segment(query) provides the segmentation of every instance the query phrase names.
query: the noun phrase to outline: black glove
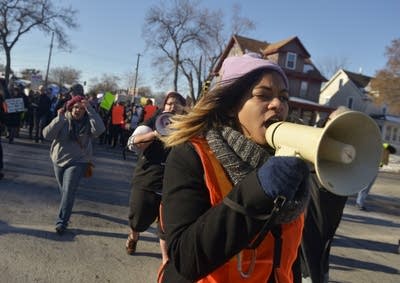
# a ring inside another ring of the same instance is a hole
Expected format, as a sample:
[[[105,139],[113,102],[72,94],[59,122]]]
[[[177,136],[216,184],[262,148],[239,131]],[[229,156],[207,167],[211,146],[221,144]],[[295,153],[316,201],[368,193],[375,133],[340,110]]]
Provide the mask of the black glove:
[[[257,175],[264,192],[269,196],[274,199],[278,196],[284,196],[288,201],[293,199],[299,187],[308,177],[309,173],[309,169],[306,163],[302,159],[295,157],[270,157],[258,170]]]

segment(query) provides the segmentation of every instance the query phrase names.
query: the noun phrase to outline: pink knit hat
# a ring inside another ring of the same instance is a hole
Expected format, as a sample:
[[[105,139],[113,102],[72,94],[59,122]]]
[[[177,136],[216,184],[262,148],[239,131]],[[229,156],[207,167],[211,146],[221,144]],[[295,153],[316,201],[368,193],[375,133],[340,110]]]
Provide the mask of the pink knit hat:
[[[74,96],[74,97],[67,101],[66,107],[68,111],[72,111],[72,109],[74,105],[75,104],[79,102],[85,98],[81,96]]]
[[[273,62],[268,60],[262,59],[260,55],[256,53],[248,53],[241,56],[234,56],[226,58],[223,63],[221,69],[220,73],[221,79],[220,84],[229,84],[239,78],[244,76],[249,73],[253,71],[261,69],[272,70],[277,72],[281,75],[284,80],[285,84],[288,89],[289,86],[288,79],[282,68],[277,64]]]

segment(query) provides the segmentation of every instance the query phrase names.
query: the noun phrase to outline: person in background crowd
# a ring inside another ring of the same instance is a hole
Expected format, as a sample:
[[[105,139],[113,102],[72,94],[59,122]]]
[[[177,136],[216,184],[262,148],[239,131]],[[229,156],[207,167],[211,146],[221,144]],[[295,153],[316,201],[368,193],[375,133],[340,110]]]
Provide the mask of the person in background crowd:
[[[125,146],[125,144],[122,144],[123,140],[123,131],[125,124],[125,106],[123,101],[119,101],[113,105],[111,109],[111,126],[110,130],[111,140],[111,147],[115,148],[119,143],[121,146]]]
[[[35,100],[34,91],[30,89],[27,98],[27,110],[25,115],[26,127],[27,125],[29,135],[29,139],[33,139],[34,119],[34,98]]]
[[[65,108],[60,108],[57,115],[48,126],[43,129],[43,134],[46,139],[52,140],[50,151],[50,156],[53,164],[55,176],[58,184],[61,200],[55,229],[58,234],[63,234],[68,225],[74,203],[75,195],[81,179],[84,175],[89,163],[92,159],[93,152],[92,145],[92,138],[101,134],[105,129],[104,125],[100,117],[94,109],[90,106],[89,102],[80,96],[75,96],[68,101]]]
[[[358,192],[356,200],[356,206],[359,210],[366,211],[368,210],[366,206],[365,207],[365,202],[367,198],[369,193],[375,182],[376,178],[370,183],[370,184],[359,192]],[[382,167],[384,165],[388,165],[389,160],[389,156],[390,154],[394,154],[396,153],[396,149],[391,145],[387,143],[383,143],[383,147],[382,158],[380,166]]]
[[[79,83],[72,85],[72,86],[69,91],[70,92],[68,92],[71,97],[78,96],[82,96],[82,97],[86,96],[84,94],[84,87],[80,84]]]
[[[144,107],[144,114],[143,121],[146,121],[152,117],[153,117],[158,108],[157,107],[156,105],[153,105],[153,101],[149,98],[148,100],[147,98],[146,105]]]
[[[11,113],[9,112],[5,114],[5,123],[7,128],[8,136],[8,141],[10,144],[14,143],[14,139],[19,136],[18,135],[19,129],[21,125],[21,112],[17,111],[19,112],[13,112]],[[10,97],[11,99],[20,97],[19,93],[19,89],[17,86],[10,90]]]
[[[36,105],[37,103],[37,108],[35,112],[34,111],[35,129],[35,141],[37,144],[40,140],[42,143],[44,139],[42,134],[43,128],[48,124],[49,114],[50,116],[51,99],[50,99],[44,86],[42,84],[39,88],[39,95],[37,98]]]
[[[3,171],[4,165],[3,160],[3,156],[2,139],[3,128],[5,123],[5,103],[2,92],[1,94],[0,92],[0,180],[3,179],[4,175]]]
[[[66,102],[71,99],[71,94],[70,96],[69,92],[61,92],[58,94],[58,98],[56,103],[55,110],[56,115],[58,115],[58,110],[64,107],[65,107]]]
[[[92,107],[98,112],[99,110],[99,101],[97,97],[96,93],[92,92],[93,93],[90,93],[88,100]]]
[[[347,201],[348,197],[334,194],[324,188],[318,181],[317,177],[313,174],[313,180],[317,189],[311,190],[311,197],[309,205],[306,212],[301,249],[302,282],[323,283],[327,283],[329,279],[329,261],[331,246],[333,239],[342,217],[344,208]],[[318,123],[318,127],[323,127],[330,123],[337,116],[350,110],[348,107],[340,106],[325,119]]]
[[[129,210],[129,220],[130,232],[126,244],[126,250],[128,254],[134,254],[136,250],[136,246],[139,239],[139,234],[148,229],[151,224],[159,217],[159,212],[162,190],[162,182],[165,160],[169,152],[163,145],[156,130],[156,122],[158,117],[164,112],[169,112],[173,114],[183,114],[185,110],[186,102],[182,95],[176,92],[168,92],[164,101],[162,110],[156,112],[154,116],[148,120],[142,125],[138,126],[131,136],[128,141],[128,148],[131,150],[137,150],[140,152],[132,180]],[[162,260],[164,264],[167,260],[167,254],[164,237],[161,228],[159,227],[160,246],[162,254]]]
[[[165,145],[172,148],[167,159],[164,176],[162,203],[162,223],[166,233],[169,262],[160,270],[159,282],[276,282],[283,283],[300,282],[301,274],[297,255],[300,244],[304,220],[304,211],[308,203],[309,193],[308,184],[309,168],[302,159],[294,157],[274,157],[272,148],[267,145],[265,131],[271,123],[284,120],[288,117],[289,85],[286,75],[279,65],[260,58],[257,53],[225,58],[221,70],[221,81],[198,101],[187,115],[176,117],[171,125],[175,130],[164,139]]]
[[[100,106],[98,112],[106,128],[106,129],[99,137],[99,144],[105,144],[109,145],[111,144],[110,131],[110,111],[107,110],[101,107]]]

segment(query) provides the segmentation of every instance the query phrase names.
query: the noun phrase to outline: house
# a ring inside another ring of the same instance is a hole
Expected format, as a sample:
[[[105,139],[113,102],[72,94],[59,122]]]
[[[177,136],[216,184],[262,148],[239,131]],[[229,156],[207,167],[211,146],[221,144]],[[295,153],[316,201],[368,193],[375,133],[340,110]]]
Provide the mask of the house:
[[[400,117],[389,114],[387,105],[378,105],[374,104],[374,92],[371,90],[370,85],[372,77],[348,71],[349,70],[339,69],[323,87],[321,91],[319,103],[332,108],[336,108],[341,105],[345,106],[351,109],[362,112],[372,117],[377,123],[381,131],[383,141],[391,144],[396,147],[398,154],[400,151]]]
[[[233,35],[223,53],[214,70],[214,76],[218,77],[218,73],[225,58],[233,56],[240,56],[244,54],[252,52],[259,53],[264,58],[272,61],[280,65],[284,70],[287,75],[289,82],[289,87],[291,99],[289,103],[292,115],[300,118],[308,124],[314,124],[319,113],[331,113],[334,109],[330,107],[318,104],[321,84],[327,80],[318,70],[313,63],[308,52],[297,36],[293,37],[274,43],[270,43],[249,38],[238,35]]]

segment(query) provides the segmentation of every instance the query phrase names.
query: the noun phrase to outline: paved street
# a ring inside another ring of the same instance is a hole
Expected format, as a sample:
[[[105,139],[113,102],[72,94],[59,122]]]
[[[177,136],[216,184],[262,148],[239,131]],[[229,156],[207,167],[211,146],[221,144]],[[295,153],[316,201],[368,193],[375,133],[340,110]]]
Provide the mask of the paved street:
[[[49,143],[36,144],[24,138],[18,139],[11,145],[2,137],[5,160],[5,179],[0,181],[0,282],[140,282],[156,282],[156,275],[161,260],[155,226],[142,235],[136,256],[127,256],[124,247],[127,234],[127,219],[130,180],[135,162],[133,154],[127,154],[127,160],[123,160],[121,150],[96,145],[94,176],[90,179],[84,179],[78,193],[71,220],[70,230],[61,237],[54,233],[54,223],[59,201],[57,189],[48,152]],[[345,209],[343,219],[333,245],[331,260],[331,282],[349,282],[353,283],[376,282],[400,282],[400,259],[398,242],[400,238],[400,174],[388,173],[380,173],[368,201],[369,212],[359,211],[354,206],[354,197],[350,198]]]

